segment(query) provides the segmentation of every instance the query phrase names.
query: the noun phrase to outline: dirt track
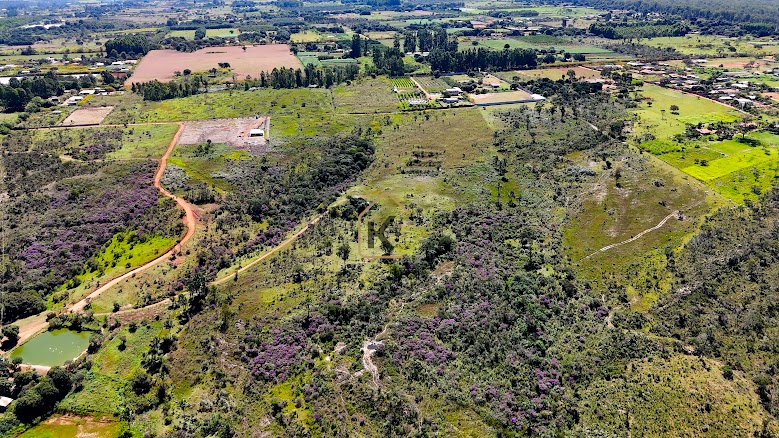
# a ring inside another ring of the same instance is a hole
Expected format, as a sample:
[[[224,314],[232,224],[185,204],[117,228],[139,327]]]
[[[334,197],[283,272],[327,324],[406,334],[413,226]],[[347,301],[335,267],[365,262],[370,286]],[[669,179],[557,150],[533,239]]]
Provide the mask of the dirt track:
[[[167,252],[159,256],[153,260],[126,273],[113,279],[101,286],[81,300],[68,307],[68,311],[75,312],[83,310],[86,305],[93,299],[120,282],[137,274],[141,273],[158,264],[177,252],[194,235],[195,229],[196,219],[193,207],[183,199],[172,194],[161,186],[161,178],[164,173],[169,155],[173,152],[183,129],[183,123],[179,123],[179,128],[173,138],[167,150],[160,160],[160,164],[154,177],[154,186],[159,190],[161,194],[176,201],[179,206],[184,210],[185,214],[184,221],[187,227],[187,231],[183,238]]]
[[[192,205],[171,193],[161,186],[161,179],[166,167],[168,158],[175,148],[183,128],[183,123],[178,123],[179,128],[170,143],[160,162],[154,177],[154,186],[159,190],[161,194],[174,200],[184,211],[185,215],[184,222],[187,227],[187,231],[180,241],[168,251],[149,262],[111,280],[99,287],[82,299],[66,308],[70,312],[81,312],[90,301],[120,282],[143,272],[165,260],[175,253],[195,234],[196,217]],[[48,324],[45,316],[48,311],[27,319],[26,323],[20,324],[19,345],[37,333],[45,329]]]

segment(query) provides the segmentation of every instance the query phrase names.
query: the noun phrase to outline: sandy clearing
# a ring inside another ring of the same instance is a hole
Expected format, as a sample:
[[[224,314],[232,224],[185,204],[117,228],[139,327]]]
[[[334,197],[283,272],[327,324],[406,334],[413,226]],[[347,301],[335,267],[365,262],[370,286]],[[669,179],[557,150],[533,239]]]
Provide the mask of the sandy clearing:
[[[534,100],[531,94],[525,91],[518,90],[516,91],[499,92],[482,94],[469,94],[469,95],[477,105],[480,104],[493,103],[512,102]]]
[[[61,124],[62,126],[75,125],[82,125],[97,124],[101,123],[106,116],[113,110],[114,106],[107,106],[105,107],[82,107],[77,109],[68,116]]]
[[[214,68],[218,68],[218,63],[230,63],[232,71],[238,78],[243,79],[248,75],[257,78],[261,71],[270,71],[275,67],[303,68],[301,62],[291,53],[288,44],[269,44],[265,45],[246,46],[246,51],[241,46],[209,47],[193,52],[180,52],[173,50],[153,50],[143,57],[130,78],[125,84],[129,86],[133,83],[150,81],[156,79],[162,81],[172,80],[175,76],[175,72],[189,69],[195,72],[204,72]]]

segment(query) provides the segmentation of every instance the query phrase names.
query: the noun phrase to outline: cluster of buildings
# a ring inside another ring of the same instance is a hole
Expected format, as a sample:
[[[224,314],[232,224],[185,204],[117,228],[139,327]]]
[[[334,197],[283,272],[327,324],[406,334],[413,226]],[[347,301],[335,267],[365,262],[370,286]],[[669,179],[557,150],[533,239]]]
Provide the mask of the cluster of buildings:
[[[774,74],[774,69],[763,72],[751,72],[746,70],[728,71],[723,71],[709,78],[704,78],[696,72],[701,70],[694,68],[708,62],[704,59],[692,59],[685,67],[675,66],[665,63],[651,63],[638,61],[628,62],[624,66],[612,65],[602,66],[598,68],[623,69],[636,77],[665,87],[679,90],[722,102],[741,109],[745,109],[751,106],[758,108],[766,106],[770,99],[763,94],[773,89],[755,78],[761,74]]]

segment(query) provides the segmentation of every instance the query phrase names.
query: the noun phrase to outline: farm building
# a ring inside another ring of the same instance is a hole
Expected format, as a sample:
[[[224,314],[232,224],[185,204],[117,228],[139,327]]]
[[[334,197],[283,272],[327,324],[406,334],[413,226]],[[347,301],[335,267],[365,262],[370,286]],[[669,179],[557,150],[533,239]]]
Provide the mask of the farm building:
[[[9,397],[3,396],[1,397],[0,398],[0,412],[4,412],[8,407],[8,406],[15,400]]]

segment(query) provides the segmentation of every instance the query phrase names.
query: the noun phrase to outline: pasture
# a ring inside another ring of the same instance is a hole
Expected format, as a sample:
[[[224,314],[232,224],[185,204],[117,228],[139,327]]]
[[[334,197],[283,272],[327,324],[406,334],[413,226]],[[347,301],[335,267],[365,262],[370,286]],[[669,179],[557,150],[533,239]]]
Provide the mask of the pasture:
[[[174,79],[175,73],[188,69],[194,72],[204,72],[217,67],[219,63],[229,63],[233,74],[241,78],[248,76],[258,78],[261,71],[269,71],[277,67],[302,68],[302,64],[289,50],[289,46],[282,44],[267,44],[269,45],[214,47],[210,47],[191,52],[180,52],[173,50],[154,50],[150,52],[140,61],[127,85],[155,80],[168,81]]]
[[[19,438],[72,438],[101,437],[111,437],[118,436],[122,424],[110,417],[92,417],[68,415],[61,415],[52,417],[42,422],[20,435]]]
[[[657,140],[643,143],[642,146],[654,153],[667,152],[666,147],[675,148],[666,141],[675,135],[683,133],[687,124],[708,123],[720,121],[725,122],[733,122],[742,118],[743,114],[728,106],[698,96],[690,95],[651,84],[644,84],[642,92],[645,99],[636,111],[640,119],[635,126],[635,135],[651,133]],[[670,110],[671,104],[679,107],[678,114],[672,114]]]
[[[241,32],[236,28],[222,28],[220,29],[206,29],[206,38],[218,37],[221,38],[228,38],[237,37]],[[195,30],[173,30],[166,35],[169,37],[182,37],[191,40],[195,40]]]
[[[669,48],[673,48],[685,55],[710,55],[726,56],[733,53],[746,54],[769,55],[779,53],[779,46],[774,42],[763,39],[752,38],[748,37],[732,38],[709,35],[694,35],[674,37],[660,37],[642,40],[642,43],[656,47]]]

